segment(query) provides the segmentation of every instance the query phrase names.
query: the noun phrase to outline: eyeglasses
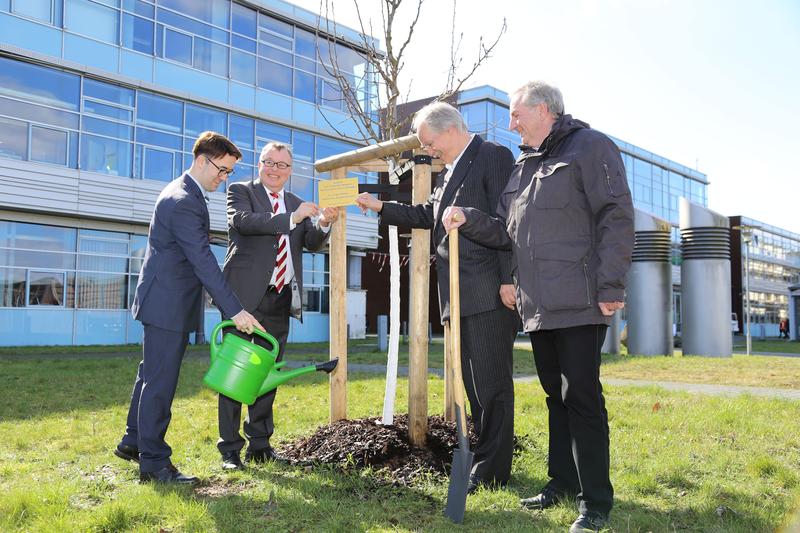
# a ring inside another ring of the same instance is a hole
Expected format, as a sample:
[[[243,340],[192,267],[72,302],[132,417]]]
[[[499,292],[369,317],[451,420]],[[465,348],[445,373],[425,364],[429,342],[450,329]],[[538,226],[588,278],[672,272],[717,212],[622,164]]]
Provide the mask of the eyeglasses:
[[[225,174],[229,176],[234,174],[236,170],[232,169],[229,169],[221,167],[214,163],[209,157],[204,155],[204,156],[208,162],[216,168],[218,172],[218,175]]]
[[[267,167],[270,168],[276,167],[281,170],[285,170],[293,165],[283,162],[276,162],[270,159],[262,159],[261,162],[263,164]]]

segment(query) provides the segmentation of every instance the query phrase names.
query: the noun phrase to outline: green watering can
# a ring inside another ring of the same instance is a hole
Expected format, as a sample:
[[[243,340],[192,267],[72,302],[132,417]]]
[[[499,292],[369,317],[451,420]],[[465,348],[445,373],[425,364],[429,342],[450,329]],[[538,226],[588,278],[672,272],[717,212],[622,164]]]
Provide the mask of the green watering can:
[[[210,346],[211,364],[203,380],[205,384],[215,391],[247,405],[253,404],[257,398],[269,392],[290,379],[316,371],[322,371],[329,373],[334,370],[338,362],[338,358],[319,364],[286,371],[278,371],[285,365],[285,361],[275,363],[276,359],[279,354],[279,342],[268,333],[255,329],[253,333],[268,341],[271,346],[270,350],[233,334],[225,334],[222,343],[217,343],[217,336],[222,328],[235,325],[233,321],[225,320],[216,325],[212,333]]]

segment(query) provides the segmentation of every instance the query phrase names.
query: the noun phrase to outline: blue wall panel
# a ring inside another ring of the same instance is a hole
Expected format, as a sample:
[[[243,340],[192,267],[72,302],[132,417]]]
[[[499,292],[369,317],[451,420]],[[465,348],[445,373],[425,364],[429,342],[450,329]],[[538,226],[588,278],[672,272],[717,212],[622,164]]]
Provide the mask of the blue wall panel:
[[[130,77],[148,82],[153,82],[153,68],[154,58],[124,49],[120,49],[121,58],[120,65],[120,73]]]
[[[64,58],[81,64],[103,69],[107,71],[116,73],[118,70],[118,62],[119,48],[114,46],[64,32]]]
[[[222,103],[227,102],[228,92],[228,81],[218,77],[162,60],[155,60],[155,83],[194,95],[218,101]]]
[[[316,106],[310,103],[300,100],[295,99],[292,103],[293,110],[292,113],[292,118],[295,122],[303,124],[314,124],[316,110]]]
[[[131,344],[141,344],[143,336],[143,327],[141,323],[133,318],[130,311],[126,311],[127,333],[126,343]]]
[[[75,310],[75,344],[79,345],[100,344],[126,344],[126,310],[82,310]]]
[[[61,33],[59,29],[42,25],[0,12],[0,38],[5,43],[55,57],[61,57]]]
[[[287,120],[292,120],[292,98],[268,91],[259,89],[256,95],[256,109],[259,113],[263,113],[270,116]]]
[[[53,345],[72,344],[73,320],[73,311],[63,309],[14,309],[2,308],[0,312],[0,345],[9,346],[40,345]]]
[[[245,85],[233,81],[229,81],[229,103],[250,110],[255,109],[255,99],[256,91],[254,87]]]
[[[317,313],[304,313],[302,323],[294,319],[290,319],[290,330],[288,340],[289,343],[300,342],[324,342],[329,340],[329,315],[325,315]]]

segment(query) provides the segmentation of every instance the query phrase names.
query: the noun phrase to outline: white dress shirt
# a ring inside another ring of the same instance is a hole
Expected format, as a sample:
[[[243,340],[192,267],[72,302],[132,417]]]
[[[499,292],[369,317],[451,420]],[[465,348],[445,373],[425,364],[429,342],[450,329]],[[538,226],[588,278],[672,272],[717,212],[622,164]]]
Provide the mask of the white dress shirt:
[[[442,197],[455,168],[468,147],[476,136],[472,134],[462,150],[459,154],[451,164],[444,164],[447,171],[444,178],[442,186]],[[435,205],[434,214],[434,219],[436,219],[438,215],[439,206],[439,202]]]

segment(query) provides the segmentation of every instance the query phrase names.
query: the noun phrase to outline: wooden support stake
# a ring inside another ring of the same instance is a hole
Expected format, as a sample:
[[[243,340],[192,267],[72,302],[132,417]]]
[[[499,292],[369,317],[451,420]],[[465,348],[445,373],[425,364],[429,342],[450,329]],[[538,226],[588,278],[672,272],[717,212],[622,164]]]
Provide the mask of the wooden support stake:
[[[330,322],[330,358],[339,357],[339,362],[336,369],[330,374],[330,422],[347,418],[347,346],[346,289],[347,285],[346,274],[347,249],[346,242],[346,208],[339,208],[339,218],[333,225],[329,242],[330,292],[329,318]],[[332,179],[340,179],[346,177],[347,167],[332,169]]]
[[[341,167],[354,165],[375,159],[379,159],[390,156],[395,155],[407,150],[411,150],[422,146],[416,135],[408,135],[406,136],[381,142],[377,144],[368,146],[344,153],[335,155],[319,160],[315,164],[315,170],[318,172],[324,172],[336,169]]]
[[[452,355],[452,349],[450,329],[450,321],[444,323],[444,417],[446,421],[456,422],[452,377],[452,363],[451,359]]]
[[[430,230],[412,229],[410,256],[410,272],[411,298],[409,312],[410,326],[409,349],[409,440],[414,445],[420,447],[425,446],[428,413],[427,396],[428,344],[429,321],[428,304],[430,268]],[[417,163],[413,169],[412,205],[422,204],[429,198],[431,190],[431,176],[430,165]],[[415,155],[424,155],[423,150],[414,150]]]

